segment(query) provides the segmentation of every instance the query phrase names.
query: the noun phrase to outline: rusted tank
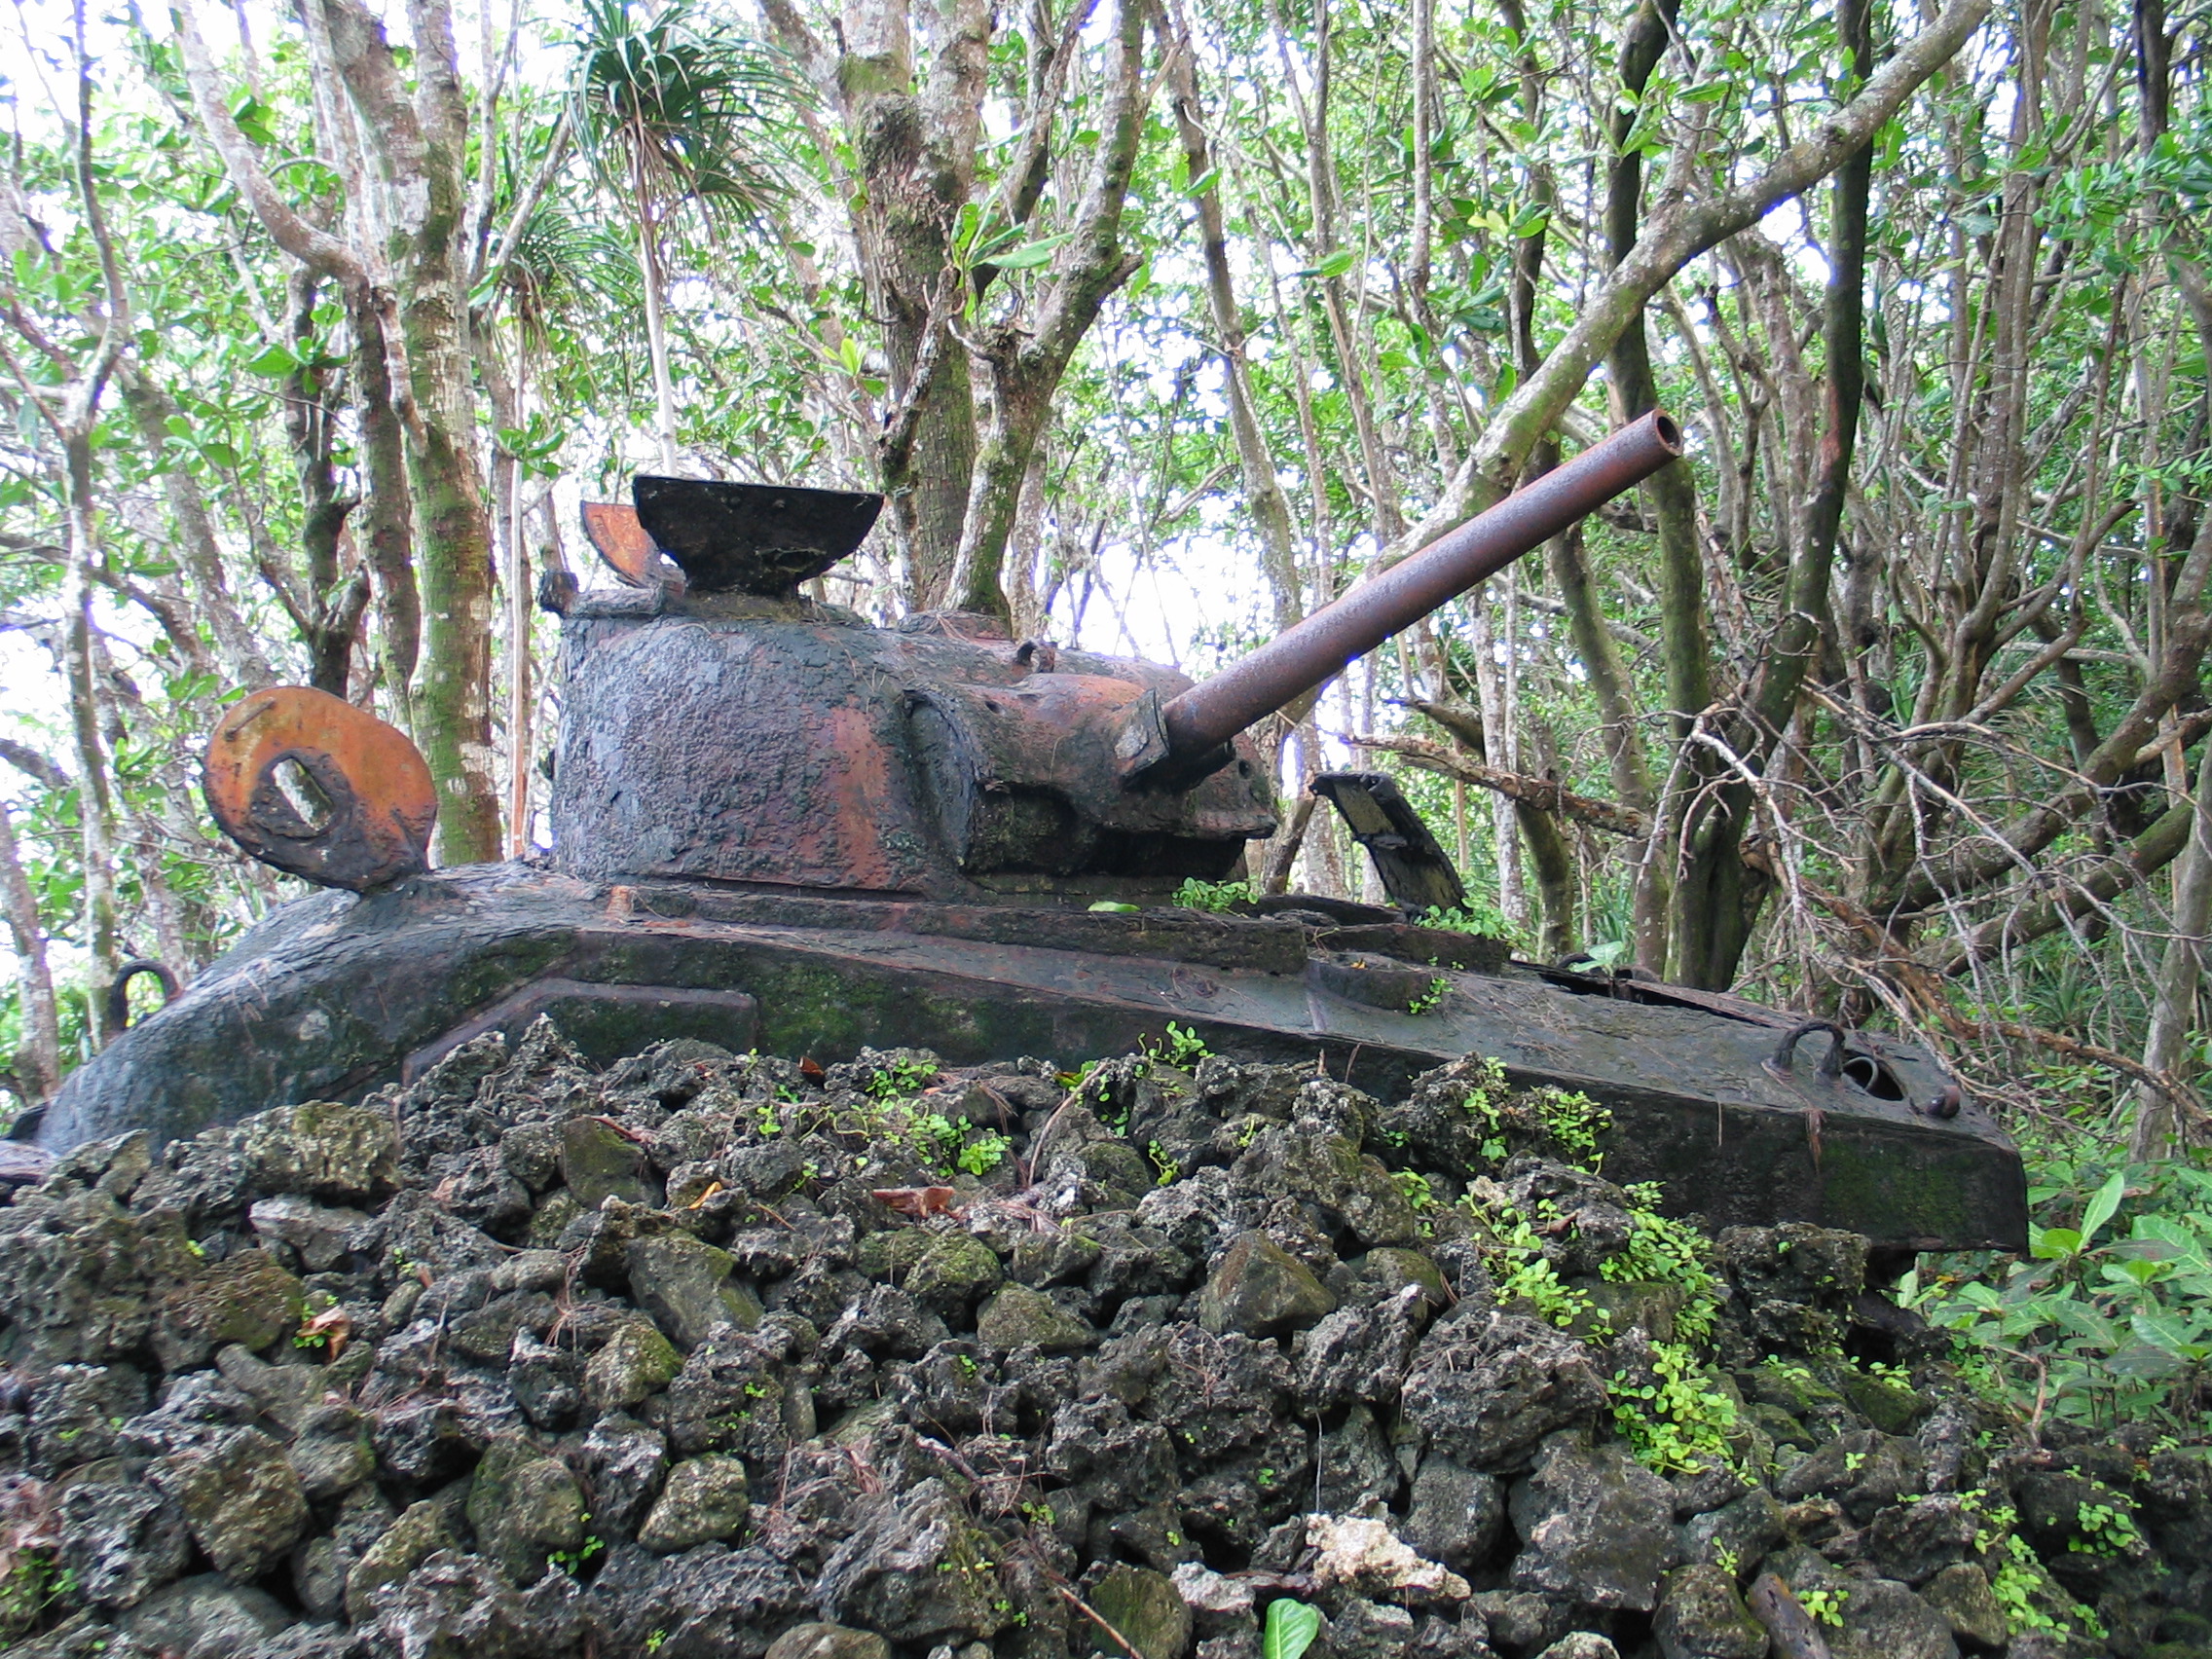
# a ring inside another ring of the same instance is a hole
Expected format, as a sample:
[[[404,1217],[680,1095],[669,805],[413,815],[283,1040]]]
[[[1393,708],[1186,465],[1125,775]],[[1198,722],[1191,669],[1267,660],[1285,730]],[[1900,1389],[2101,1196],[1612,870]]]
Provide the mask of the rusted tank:
[[[1218,915],[1173,905],[1179,883],[1239,876],[1248,843],[1275,830],[1276,803],[1247,728],[1679,454],[1674,425],[1656,414],[1618,433],[1200,684],[1168,668],[1012,638],[984,617],[935,612],[880,629],[801,590],[863,540],[881,501],[857,494],[641,477],[633,504],[587,507],[587,528],[621,585],[548,580],[539,601],[563,616],[562,709],[547,860],[429,869],[429,780],[402,736],[315,692],[284,687],[242,700],[215,735],[206,774],[210,807],[246,851],[328,888],[275,910],[179,998],[121,1037],[63,1086],[36,1132],[50,1148],[140,1127],[164,1140],[279,1102],[358,1095],[416,1076],[463,1040],[550,1014],[585,1051],[607,1056],[669,1036],[832,1061],[866,1047],[926,1046],[956,1064],[1034,1054],[1071,1061],[1161,1038],[1171,1020],[1231,1056],[1306,1062],[1380,1094],[1471,1051],[1499,1058],[1514,1079],[1582,1089],[1612,1109],[1607,1175],[1658,1182],[1672,1206],[1723,1224],[1798,1219],[1860,1230],[1891,1249],[2022,1245],[2026,1201],[2016,1151],[1925,1051],[1897,1039],[1825,1027],[1800,1057],[1803,1022],[1751,1003],[1619,976],[1510,961],[1497,942],[1419,922],[1461,893],[1448,860],[1386,777],[1344,773],[1320,785],[1378,862],[1392,906],[1289,894]]]

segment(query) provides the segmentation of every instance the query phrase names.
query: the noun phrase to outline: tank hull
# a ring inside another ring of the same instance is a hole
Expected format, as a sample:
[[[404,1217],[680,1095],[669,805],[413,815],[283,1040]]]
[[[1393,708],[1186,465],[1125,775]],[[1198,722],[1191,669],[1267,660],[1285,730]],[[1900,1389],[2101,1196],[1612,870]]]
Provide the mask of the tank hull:
[[[494,1028],[514,1034],[543,1012],[597,1058],[678,1035],[830,1063],[866,1047],[919,1046],[961,1065],[1031,1054],[1071,1062],[1161,1038],[1172,1020],[1235,1058],[1306,1062],[1383,1096],[1421,1072],[1473,1051],[1500,1059],[1515,1082],[1581,1089],[1613,1111],[1604,1170],[1614,1180],[1658,1182],[1671,1210],[1702,1213],[1715,1226],[1798,1220],[1860,1231],[1889,1249],[2024,1247],[2025,1192],[2017,1150],[1972,1105],[1943,1120],[1918,1107],[1951,1087],[1935,1058],[1910,1045],[1853,1033],[1851,1076],[1825,1076],[1808,1051],[1787,1071],[1770,1063],[1789,1018],[1750,1004],[1481,960],[1480,942],[1413,930],[1154,909],[1131,913],[804,897],[680,882],[596,883],[518,864],[444,870],[371,896],[323,892],[276,910],[175,1002],[128,1032],[64,1084],[37,1136],[50,1149],[140,1128],[160,1143],[281,1103],[358,1096],[418,1075],[458,1043]]]

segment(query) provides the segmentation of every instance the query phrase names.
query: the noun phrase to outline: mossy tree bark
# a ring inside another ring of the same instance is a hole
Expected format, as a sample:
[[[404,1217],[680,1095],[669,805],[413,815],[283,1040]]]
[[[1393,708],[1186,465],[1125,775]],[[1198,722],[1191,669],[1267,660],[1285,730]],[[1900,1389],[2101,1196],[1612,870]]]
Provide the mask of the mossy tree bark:
[[[468,266],[468,115],[449,8],[440,0],[410,0],[414,83],[408,86],[380,20],[354,0],[311,0],[305,11],[316,99],[344,166],[353,238],[340,238],[303,218],[275,189],[230,112],[187,0],[178,7],[180,43],[199,119],[235,183],[274,239],[298,260],[342,284],[353,328],[366,474],[369,562],[377,574],[387,689],[424,753],[440,793],[436,855],[445,863],[474,863],[499,856],[499,791],[491,737],[492,538],[480,475],[465,277]],[[362,119],[343,118],[349,102]]]

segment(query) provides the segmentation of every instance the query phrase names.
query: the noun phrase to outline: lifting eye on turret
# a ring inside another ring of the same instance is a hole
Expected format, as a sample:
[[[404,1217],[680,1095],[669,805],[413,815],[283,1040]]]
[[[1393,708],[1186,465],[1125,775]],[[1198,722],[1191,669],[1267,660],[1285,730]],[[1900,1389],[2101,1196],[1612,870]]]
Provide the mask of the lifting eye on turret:
[[[242,850],[272,866],[323,886],[367,893],[428,868],[428,839],[437,815],[437,798],[427,766],[409,737],[365,711],[311,686],[277,686],[256,692],[234,705],[211,736],[203,768],[203,791],[216,822]]]

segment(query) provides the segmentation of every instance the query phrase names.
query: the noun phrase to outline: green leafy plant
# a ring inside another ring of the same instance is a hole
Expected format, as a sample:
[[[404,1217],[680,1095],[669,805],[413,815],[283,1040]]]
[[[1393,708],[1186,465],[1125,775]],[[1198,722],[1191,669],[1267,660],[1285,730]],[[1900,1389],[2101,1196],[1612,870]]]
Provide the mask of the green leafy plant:
[[[1172,897],[1173,905],[1213,913],[1224,913],[1238,905],[1252,903],[1255,895],[1249,881],[1210,882],[1187,877]]]
[[[2212,1175],[2181,1160],[2118,1169],[2057,1158],[2041,1161],[2044,1179],[2032,1186],[2031,1250],[2025,1259],[1973,1255],[1928,1257],[1899,1283],[1899,1301],[1953,1334],[1960,1370],[1985,1396],[2017,1408],[2100,1425],[2139,1418],[2194,1427],[2212,1361]]]
[[[1580,1092],[1545,1087],[1530,1091],[1527,1101],[1567,1161],[1579,1162],[1595,1170],[1601,1161],[1598,1149],[1600,1137],[1612,1127],[1611,1111]]]
[[[1426,990],[1410,1001],[1407,1012],[1414,1015],[1421,1015],[1434,1012],[1442,1003],[1451,988],[1449,980],[1440,975],[1432,978]]]
[[[306,1301],[301,1321],[292,1338],[293,1346],[302,1350],[322,1353],[330,1346],[333,1335],[333,1321],[324,1316],[337,1307],[336,1299],[326,1292],[318,1291],[310,1294]]]
[[[1842,1612],[1849,1600],[1849,1591],[1839,1588],[1812,1588],[1796,1592],[1798,1601],[1808,1614],[1819,1623],[1840,1628],[1842,1621]]]
[[[1163,1056],[1168,1064],[1185,1069],[1209,1056],[1211,1051],[1195,1031],[1170,1021],[1167,1026]]]
[[[1710,1338],[1725,1291],[1721,1280],[1707,1262],[1709,1247],[1694,1229],[1657,1214],[1658,1191],[1647,1183],[1628,1190],[1632,1227],[1629,1244],[1600,1270],[1606,1282],[1668,1284],[1684,1293],[1675,1315],[1675,1340],[1649,1344],[1649,1366],[1625,1368],[1606,1382],[1614,1427],[1640,1461],[1660,1472],[1687,1471],[1732,1460],[1729,1442],[1740,1416],[1733,1398],[1711,1382],[1694,1346]],[[1489,1229],[1482,1249],[1501,1303],[1526,1302],[1546,1322],[1586,1335],[1610,1331],[1611,1321],[1587,1291],[1564,1282],[1544,1251],[1544,1229],[1557,1220],[1547,1206],[1533,1219],[1505,1204],[1487,1204],[1471,1192],[1460,1203]]]
[[[1992,1590],[2013,1635],[2034,1631],[2059,1633],[2071,1626],[2097,1640],[2105,1633],[2095,1614],[2067,1595],[2038,1559],[2026,1540],[2015,1533],[2006,1536],[1999,1548],[1999,1562],[1990,1578]],[[2009,1509],[2000,1512],[2009,1526],[2012,1518]]]
[[[1461,1104],[1484,1131],[1483,1156],[1500,1161],[1520,1143],[1559,1160],[1595,1171],[1602,1165],[1599,1144],[1613,1124],[1610,1110],[1580,1092],[1544,1086],[1515,1093],[1510,1088],[1500,1062],[1489,1059]]]
[[[866,1083],[866,1091],[880,1099],[903,1098],[917,1094],[940,1075],[928,1062],[901,1058],[877,1070]]]
[[[1686,1293],[1683,1304],[1673,1320],[1678,1336],[1693,1344],[1708,1340],[1726,1293],[1724,1281],[1709,1263],[1711,1246],[1695,1228],[1658,1214],[1660,1197],[1656,1184],[1642,1183],[1628,1187],[1632,1231],[1626,1248],[1601,1266],[1601,1276],[1611,1283],[1660,1282],[1677,1286]]]
[[[1729,1396],[1707,1384],[1693,1349],[1681,1343],[1651,1344],[1651,1381],[1617,1375],[1606,1384],[1615,1427],[1640,1461],[1659,1472],[1686,1472],[1729,1460],[1728,1436],[1738,1423],[1735,1403]]]
[[[1289,1598],[1280,1598],[1270,1604],[1263,1631],[1262,1659],[1301,1659],[1318,1635],[1321,1618],[1318,1609]]]
[[[0,1549],[0,1629],[27,1627],[57,1603],[74,1599],[79,1591],[74,1571],[57,1564],[55,1546],[50,1542],[40,1545]]]
[[[1527,1301],[1540,1318],[1565,1330],[1592,1320],[1604,1323],[1604,1315],[1596,1309],[1587,1292],[1567,1286],[1543,1252],[1542,1241],[1529,1219],[1508,1205],[1488,1212],[1471,1195],[1461,1202],[1492,1230],[1483,1251],[1501,1303]]]
[[[2069,1551],[2113,1558],[2124,1556],[2141,1547],[2142,1537],[2131,1516],[2125,1509],[2103,1503],[2083,1502],[2078,1506],[2077,1521],[2083,1535],[2069,1540]]]
[[[574,1577],[590,1560],[606,1548],[604,1540],[595,1534],[587,1534],[576,1549],[550,1552],[546,1559],[548,1568],[562,1572]]]
[[[1147,1156],[1157,1171],[1155,1185],[1167,1186],[1178,1178],[1179,1170],[1175,1161],[1166,1152],[1160,1141],[1155,1139],[1147,1146]]]
[[[950,1168],[963,1152],[964,1125],[936,1111],[915,1113],[907,1121],[907,1133],[924,1158],[937,1164]]]
[[[2059,1622],[2037,1605],[2036,1593],[2042,1583],[2040,1564],[2034,1564],[2031,1553],[2025,1565],[2009,1552],[1989,1575],[1992,1592],[2006,1618],[2009,1634],[2017,1635],[2032,1631],[2058,1631]]]
[[[1427,1176],[1419,1171],[1394,1171],[1391,1177],[1418,1215],[1439,1206]]]
[[[1448,909],[1431,905],[1419,918],[1419,926],[1438,930],[1510,940],[1516,931],[1495,905],[1470,894],[1462,907]]]
[[[990,1172],[1002,1163],[1012,1143],[1009,1137],[996,1131],[987,1131],[961,1148],[956,1161],[959,1168],[979,1177]]]

